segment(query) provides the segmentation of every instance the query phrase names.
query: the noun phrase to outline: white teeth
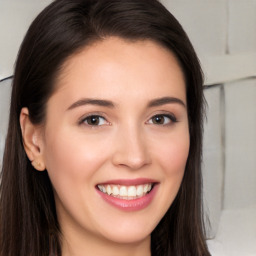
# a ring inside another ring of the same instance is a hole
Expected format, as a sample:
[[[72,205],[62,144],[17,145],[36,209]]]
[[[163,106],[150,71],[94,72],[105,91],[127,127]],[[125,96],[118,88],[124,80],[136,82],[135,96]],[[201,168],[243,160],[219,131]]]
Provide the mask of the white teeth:
[[[138,196],[142,196],[143,194],[143,186],[141,185],[140,184],[137,188],[136,195]]]
[[[99,190],[104,193],[109,195],[123,199],[130,200],[134,199],[139,198],[147,194],[152,188],[152,183],[148,183],[148,184],[139,185],[135,186],[136,185],[131,186],[127,186],[121,185],[123,186],[117,185],[113,185],[109,184],[103,185],[98,185]]]
[[[100,190],[104,193],[106,193],[106,189],[105,186],[102,186],[102,190]]]
[[[109,196],[112,192],[111,187],[110,185],[109,185],[107,185],[106,191]]]
[[[120,191],[120,196],[127,196],[127,187],[123,186],[121,186]]]
[[[117,186],[113,186],[112,190],[112,194],[115,195],[119,195],[119,188]]]
[[[136,195],[136,187],[135,186],[131,186],[129,187],[128,188],[128,197],[135,197]]]
[[[148,190],[148,184],[145,184],[143,187],[143,191],[145,194]]]

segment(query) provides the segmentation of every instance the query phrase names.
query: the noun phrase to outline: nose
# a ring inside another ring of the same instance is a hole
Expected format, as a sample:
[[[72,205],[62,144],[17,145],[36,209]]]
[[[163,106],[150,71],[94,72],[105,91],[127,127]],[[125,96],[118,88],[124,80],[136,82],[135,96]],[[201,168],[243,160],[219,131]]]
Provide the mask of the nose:
[[[137,170],[151,163],[150,151],[147,143],[147,139],[139,129],[131,128],[130,129],[126,129],[118,133],[118,136],[116,136],[113,156],[112,161],[115,166],[121,166],[126,167],[133,170]]]

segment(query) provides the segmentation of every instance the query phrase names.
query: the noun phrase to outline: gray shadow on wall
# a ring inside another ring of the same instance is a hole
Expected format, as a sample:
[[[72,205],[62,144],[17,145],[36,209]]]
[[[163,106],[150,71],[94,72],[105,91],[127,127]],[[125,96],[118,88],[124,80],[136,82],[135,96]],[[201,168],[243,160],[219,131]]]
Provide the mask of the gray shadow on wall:
[[[7,131],[8,126],[9,114],[10,105],[11,93],[11,89],[12,79],[4,79],[0,81],[0,166],[1,166],[3,155],[4,148]]]

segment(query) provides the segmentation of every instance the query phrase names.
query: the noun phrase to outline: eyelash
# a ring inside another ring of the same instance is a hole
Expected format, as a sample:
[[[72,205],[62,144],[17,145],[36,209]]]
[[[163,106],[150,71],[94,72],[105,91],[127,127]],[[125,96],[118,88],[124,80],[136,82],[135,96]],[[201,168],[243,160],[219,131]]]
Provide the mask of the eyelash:
[[[152,120],[154,118],[160,117],[161,118],[163,117],[165,121],[167,117],[169,119],[170,119],[168,123],[166,124],[156,124],[154,125],[158,125],[167,126],[173,124],[171,123],[175,123],[177,122],[177,118],[173,115],[169,114],[159,114],[155,115],[149,119]],[[149,123],[154,124],[153,122],[153,121]]]
[[[158,124],[152,122],[154,121],[147,121],[147,123],[152,124],[164,126],[172,125],[170,124],[178,122],[177,118],[172,114],[157,114],[153,116],[148,120],[153,120],[151,119],[159,117],[162,118],[163,116],[164,120],[165,123],[167,117],[169,120],[169,122],[168,123]],[[87,116],[83,118],[82,119],[79,123],[80,124],[84,124],[91,127],[95,127],[104,125],[105,124],[98,125],[100,124],[88,124],[88,120],[91,118],[97,118],[97,120],[102,119],[103,119],[109,124],[107,125],[111,124],[106,120],[106,118],[100,115],[96,114],[92,114],[92,115]]]
[[[100,115],[96,114],[92,114],[92,115],[87,116],[83,118],[82,119],[79,123],[80,124],[84,124],[88,126],[94,127],[98,126],[102,126],[100,125],[98,125],[88,124],[88,120],[91,118],[104,119],[105,121],[106,122],[107,122],[106,118]],[[86,123],[87,121],[87,125]]]

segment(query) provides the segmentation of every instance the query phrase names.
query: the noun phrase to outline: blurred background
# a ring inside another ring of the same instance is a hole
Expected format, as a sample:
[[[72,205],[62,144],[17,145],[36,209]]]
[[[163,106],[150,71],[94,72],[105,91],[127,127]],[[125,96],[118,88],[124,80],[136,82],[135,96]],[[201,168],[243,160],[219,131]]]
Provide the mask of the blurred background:
[[[208,245],[213,256],[256,256],[256,0],[163,0],[161,1],[180,22],[190,38],[199,56],[205,75],[205,96],[208,103],[207,116],[205,123],[203,165],[204,187],[204,200],[205,210],[212,226],[207,226],[208,239]],[[27,29],[34,18],[52,0],[0,0],[0,153],[0,168],[6,134],[13,69],[18,50]]]

